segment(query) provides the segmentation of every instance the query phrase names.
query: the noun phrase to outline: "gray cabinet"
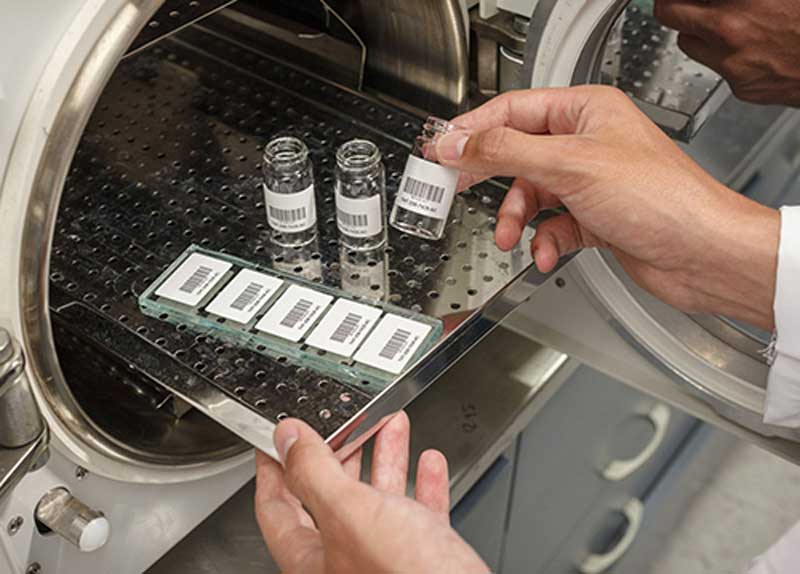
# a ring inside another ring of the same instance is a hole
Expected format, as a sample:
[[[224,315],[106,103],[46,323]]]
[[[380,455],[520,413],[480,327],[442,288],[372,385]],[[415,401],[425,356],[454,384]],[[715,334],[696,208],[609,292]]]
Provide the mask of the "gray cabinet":
[[[520,436],[501,571],[505,574],[553,574],[579,572],[576,565],[596,555],[590,565],[603,565],[602,554],[614,549],[614,538],[628,521],[621,511],[635,514],[640,509],[640,501],[665,469],[681,444],[696,425],[693,419],[595,371],[582,367],[564,385]]]

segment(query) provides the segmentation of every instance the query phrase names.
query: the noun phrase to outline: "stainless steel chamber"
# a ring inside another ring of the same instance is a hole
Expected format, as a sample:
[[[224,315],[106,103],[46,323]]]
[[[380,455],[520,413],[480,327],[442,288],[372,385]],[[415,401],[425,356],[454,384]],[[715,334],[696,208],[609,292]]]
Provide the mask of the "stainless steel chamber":
[[[118,0],[93,15],[87,9],[75,23],[77,39],[65,55],[37,109],[46,128],[29,150],[17,147],[4,183],[4,207],[13,190],[23,190],[11,209],[25,224],[5,231],[15,246],[6,260],[20,277],[1,309],[25,351],[33,386],[54,439],[76,460],[107,476],[134,481],[175,481],[222,471],[253,444],[269,451],[274,423],[285,415],[304,417],[338,447],[354,444],[386,416],[407,404],[547,280],[534,269],[527,247],[535,222],[518,248],[503,254],[493,245],[494,218],[505,188],[489,181],[458,198],[444,240],[435,244],[391,231],[387,248],[370,254],[352,253],[339,244],[333,216],[334,149],[349,138],[365,137],[379,144],[387,165],[389,197],[394,195],[409,146],[426,111],[452,115],[469,106],[468,16],[462,2],[426,3],[422,10],[374,1],[277,3],[273,5]],[[386,389],[354,385],[215,340],[210,334],[150,318],[140,313],[135,299],[185,248],[193,243],[443,319],[446,334],[428,356]],[[750,114],[728,97],[723,83],[673,52],[675,38],[623,1],[599,0],[582,4],[541,0],[527,22],[516,20],[513,53],[525,55],[519,86],[544,86],[603,81],[626,89],[667,131],[688,141],[686,149],[717,176],[735,186],[746,183],[797,118],[774,108]],[[564,273],[578,274],[597,308],[611,308],[615,326],[635,340],[653,364],[668,364],[676,379],[704,389],[701,378],[762,388],[766,367],[753,352],[753,338],[721,318],[690,318],[659,306],[637,291],[604,254],[592,252],[576,259]],[[261,155],[265,141],[277,135],[296,135],[309,146],[316,171],[320,226],[318,240],[306,249],[283,249],[270,242],[259,185]],[[776,433],[758,426],[758,391],[744,402],[732,403],[726,414],[761,432]],[[668,360],[662,335],[672,329],[688,366],[683,371]],[[488,30],[499,58],[503,36],[496,25],[476,26],[472,30]],[[539,336],[548,330],[528,322],[524,328]],[[719,364],[720,348],[737,359]],[[554,333],[570,327],[556,315]],[[565,304],[565,291],[544,289]],[[651,327],[626,316],[636,311]],[[537,320],[545,315],[534,305],[530,314]],[[26,156],[32,168],[19,167]]]

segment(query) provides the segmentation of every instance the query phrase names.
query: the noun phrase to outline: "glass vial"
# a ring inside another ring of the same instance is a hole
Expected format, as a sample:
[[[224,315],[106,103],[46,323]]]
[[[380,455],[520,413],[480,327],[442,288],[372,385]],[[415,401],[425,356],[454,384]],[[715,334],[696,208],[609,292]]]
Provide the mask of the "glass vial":
[[[385,224],[386,210],[385,171],[380,150],[373,142],[356,138],[340,146],[336,155],[337,160],[335,194],[337,213],[337,224],[340,235],[340,242],[347,248],[358,251],[374,249],[383,245],[386,240],[386,228]]]
[[[287,247],[295,247],[310,244],[317,236],[316,226],[317,220],[313,170],[307,146],[299,139],[292,137],[281,137],[268,142],[264,152],[264,195],[268,221],[272,231],[272,239],[276,244]]]
[[[392,226],[406,233],[430,240],[440,240],[444,234],[460,174],[457,169],[441,166],[436,162],[435,151],[435,143],[442,135],[458,130],[463,129],[439,118],[429,117],[426,121],[420,134],[416,139],[397,193],[390,220]]]

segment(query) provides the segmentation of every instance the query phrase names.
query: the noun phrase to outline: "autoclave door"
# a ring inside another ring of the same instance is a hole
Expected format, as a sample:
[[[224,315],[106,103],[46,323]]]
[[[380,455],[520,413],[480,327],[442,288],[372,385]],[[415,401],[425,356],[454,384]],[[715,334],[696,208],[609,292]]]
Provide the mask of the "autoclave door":
[[[609,253],[588,249],[574,258],[507,321],[514,329],[568,353],[632,385],[793,460],[800,461],[800,431],[763,424],[763,413],[768,367],[762,353],[770,336],[720,316],[689,316],[662,303],[635,285]],[[785,203],[792,175],[796,173],[798,113],[779,108],[753,106],[736,101],[722,79],[712,71],[690,60],[677,49],[676,33],[660,26],[652,15],[652,1],[595,0],[584,2],[545,0],[536,5],[528,38],[524,78],[531,87],[562,86],[585,83],[607,83],[621,88],[688,153],[721,182],[766,203]],[[767,173],[783,173],[783,181],[772,181],[759,186],[759,177]],[[758,198],[760,186],[774,191]]]

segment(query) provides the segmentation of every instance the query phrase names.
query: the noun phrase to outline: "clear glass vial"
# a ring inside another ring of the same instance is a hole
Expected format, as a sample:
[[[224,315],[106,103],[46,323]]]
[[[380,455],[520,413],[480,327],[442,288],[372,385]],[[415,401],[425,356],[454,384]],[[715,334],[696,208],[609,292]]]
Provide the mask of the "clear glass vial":
[[[342,245],[350,249],[359,251],[374,249],[383,245],[386,240],[386,206],[385,171],[380,150],[373,142],[361,139],[354,139],[338,147],[337,155],[335,195],[337,211],[337,224]]]
[[[435,145],[437,140],[445,134],[463,129],[439,118],[429,117],[424,124],[422,132],[417,136],[412,152],[408,159],[391,214],[390,225],[406,233],[431,240],[441,239],[444,233],[455,194],[460,172],[455,169],[442,166],[437,163],[435,155]]]
[[[273,241],[279,245],[287,247],[294,247],[306,245],[314,241],[317,235],[317,220],[313,170],[307,146],[300,140],[294,137],[280,137],[269,142],[265,148],[263,160],[265,205],[268,221],[271,228]]]

